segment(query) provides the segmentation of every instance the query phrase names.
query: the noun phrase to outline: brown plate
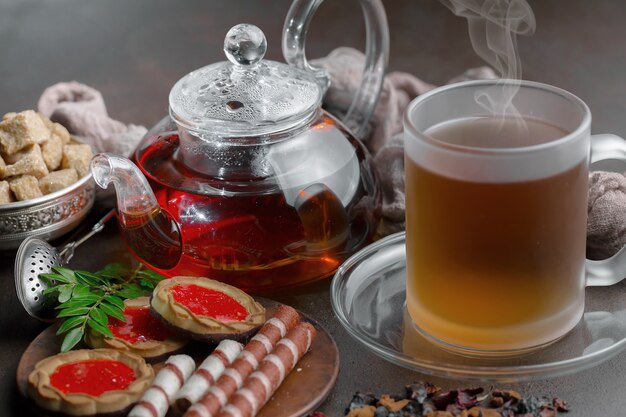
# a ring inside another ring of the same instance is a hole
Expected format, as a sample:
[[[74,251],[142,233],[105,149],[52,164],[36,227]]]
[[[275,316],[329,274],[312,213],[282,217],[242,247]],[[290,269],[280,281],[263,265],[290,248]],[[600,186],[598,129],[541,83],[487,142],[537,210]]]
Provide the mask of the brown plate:
[[[330,334],[315,321],[301,312],[302,320],[307,321],[315,326],[317,333],[310,350],[298,363],[293,371],[289,374],[270,400],[258,413],[256,417],[300,417],[314,410],[326,398],[336,382],[339,370],[339,353],[336,345]],[[23,354],[17,367],[17,385],[21,394],[27,397],[27,381],[29,373],[33,370],[36,363],[46,357],[54,355],[60,351],[61,337],[55,336],[56,326],[53,325],[45,329],[32,341]],[[282,304],[271,300],[256,298],[266,308],[268,317],[272,316],[276,308]],[[197,361],[202,361],[205,357],[198,357],[195,353],[198,349],[191,348],[189,354],[193,355]]]

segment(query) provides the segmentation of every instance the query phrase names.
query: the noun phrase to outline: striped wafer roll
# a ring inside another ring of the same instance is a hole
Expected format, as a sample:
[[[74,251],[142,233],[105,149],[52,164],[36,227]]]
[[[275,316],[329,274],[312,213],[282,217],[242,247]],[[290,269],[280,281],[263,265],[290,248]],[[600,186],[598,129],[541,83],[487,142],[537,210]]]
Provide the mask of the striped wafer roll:
[[[172,355],[167,360],[164,367],[158,372],[151,385],[145,392],[139,401],[133,408],[128,415],[128,417],[162,417],[166,415],[170,404],[170,399],[180,388],[191,375],[195,368],[195,362],[189,355]]]
[[[293,370],[297,363],[308,350],[316,333],[315,328],[309,323],[301,323],[293,329],[282,339],[278,343],[275,349],[262,360],[257,371],[253,372],[246,380],[242,388],[233,394],[228,404],[222,408],[217,417],[253,417],[267,402],[283,381],[287,374]]]
[[[225,370],[241,352],[243,348],[241,344],[235,341],[226,339],[221,341],[211,354],[205,359],[195,372],[180,389],[174,396],[173,401],[177,408],[182,406],[186,409],[205,395],[210,387],[215,383]]]
[[[221,408],[225,405],[232,394],[242,386],[244,380],[257,368],[259,363],[272,351],[278,342],[282,338],[299,323],[300,319],[299,315],[295,309],[283,305],[278,308],[274,316],[265,323],[258,333],[254,336],[231,366],[224,373],[215,384],[201,400],[191,407],[184,417],[211,417],[217,414]]]

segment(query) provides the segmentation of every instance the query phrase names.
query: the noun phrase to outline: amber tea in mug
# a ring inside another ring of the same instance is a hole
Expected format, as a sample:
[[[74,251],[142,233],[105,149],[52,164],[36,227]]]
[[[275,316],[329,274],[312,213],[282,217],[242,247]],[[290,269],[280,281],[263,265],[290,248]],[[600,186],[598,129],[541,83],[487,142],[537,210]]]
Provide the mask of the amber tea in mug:
[[[415,100],[408,109],[405,122],[407,309],[417,329],[432,341],[447,349],[468,354],[510,354],[532,350],[558,339],[574,327],[581,318],[584,307],[586,220],[589,154],[589,112],[583,102],[567,92],[540,84],[523,82],[513,101],[514,109],[507,114],[491,115],[475,99],[482,89],[494,85],[495,80],[456,84],[434,91]]]

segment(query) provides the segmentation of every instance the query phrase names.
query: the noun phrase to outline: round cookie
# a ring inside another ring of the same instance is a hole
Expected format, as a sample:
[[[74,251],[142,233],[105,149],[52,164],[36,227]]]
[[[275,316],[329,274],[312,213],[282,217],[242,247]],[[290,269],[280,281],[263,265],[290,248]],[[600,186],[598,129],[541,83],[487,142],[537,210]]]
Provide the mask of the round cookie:
[[[61,353],[44,359],[37,363],[28,377],[28,396],[42,409],[57,414],[73,416],[115,415],[124,415],[139,399],[154,377],[153,369],[139,356],[110,349],[84,349]]]
[[[194,339],[211,343],[216,343],[223,339],[227,338],[239,341],[244,341],[251,337],[265,321],[265,309],[248,294],[232,286],[208,278],[179,276],[161,281],[154,290],[151,302],[152,311],[167,324],[177,330],[188,334]]]
[[[149,297],[140,297],[136,299],[128,299],[124,301],[124,314],[126,322],[110,318],[107,328],[114,334],[114,338],[109,338],[88,328],[85,339],[86,343],[93,348],[109,348],[136,354],[142,357],[150,363],[156,363],[183,349],[188,342],[188,338],[170,329],[151,313]]]

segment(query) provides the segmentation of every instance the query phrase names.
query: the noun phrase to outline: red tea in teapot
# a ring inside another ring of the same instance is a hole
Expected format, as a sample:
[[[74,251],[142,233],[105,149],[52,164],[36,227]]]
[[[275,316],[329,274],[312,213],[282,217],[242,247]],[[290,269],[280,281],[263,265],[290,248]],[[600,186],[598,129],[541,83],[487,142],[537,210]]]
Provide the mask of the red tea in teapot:
[[[128,245],[138,258],[158,269],[169,269],[175,266],[178,262],[182,252],[180,232],[177,226],[169,216],[159,209],[156,209],[147,214],[138,214],[130,212],[126,212],[120,217],[121,223],[121,230]]]
[[[291,192],[278,188],[272,191],[260,190],[256,193],[225,193],[226,195],[205,195],[185,190],[192,182],[198,190],[197,183],[216,184],[219,180],[192,170],[180,160],[180,142],[177,132],[154,137],[149,146],[138,150],[135,161],[148,180],[162,211],[158,213],[159,219],[147,218],[130,228],[132,222],[125,222],[122,228],[129,246],[142,248],[134,252],[165,275],[194,275],[207,276],[249,290],[292,286],[328,276],[354,251],[368,243],[377,225],[377,219],[373,207],[376,192],[373,184],[365,184],[357,178],[358,185],[344,188],[354,189],[347,205],[340,198],[322,178]],[[170,217],[180,227],[181,255],[176,242],[176,233],[166,219]],[[335,128],[333,120],[321,117],[320,128]],[[162,250],[156,240],[170,240],[170,251]],[[356,178],[342,177],[340,172],[335,174],[334,181],[354,182]],[[238,182],[253,184],[258,178],[240,178]],[[348,158],[349,163],[368,169],[367,165]]]

